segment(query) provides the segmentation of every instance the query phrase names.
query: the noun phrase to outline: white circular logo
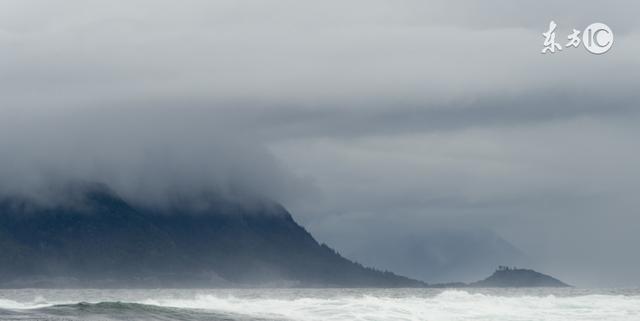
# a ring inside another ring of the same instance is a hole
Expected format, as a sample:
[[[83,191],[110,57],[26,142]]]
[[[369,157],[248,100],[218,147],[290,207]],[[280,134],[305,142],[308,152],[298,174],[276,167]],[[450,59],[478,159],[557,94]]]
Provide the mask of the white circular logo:
[[[614,39],[613,33],[610,28],[606,25],[602,23],[593,23],[586,28],[583,33],[583,44],[588,51],[594,54],[602,54],[607,52],[611,47],[613,43]]]

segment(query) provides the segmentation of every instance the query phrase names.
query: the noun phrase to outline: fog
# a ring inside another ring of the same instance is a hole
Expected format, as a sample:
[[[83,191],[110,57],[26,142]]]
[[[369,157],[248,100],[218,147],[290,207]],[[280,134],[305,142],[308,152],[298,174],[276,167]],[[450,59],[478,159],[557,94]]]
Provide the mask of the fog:
[[[102,182],[125,198],[148,205],[164,206],[167,201],[178,194],[184,196],[213,193],[225,197],[264,197],[278,200],[304,193],[306,182],[291,175],[265,148],[232,126],[216,118],[213,112],[193,110],[178,113],[173,109],[152,109],[126,110],[115,108],[88,111],[84,110],[56,113],[45,111],[34,113],[16,112],[6,118],[0,130],[0,142],[3,152],[0,170],[2,177],[2,191],[6,194],[16,194],[52,202],[56,201],[55,189],[65,185],[86,182]]]
[[[640,27],[634,15],[640,8],[629,1],[586,3],[579,1],[486,1],[481,4],[470,1],[321,1],[30,1],[1,1],[0,7],[0,189],[5,193],[41,194],[38,189],[52,181],[83,180],[105,182],[125,197],[148,203],[161,203],[170,193],[214,189],[218,191],[238,190],[279,200],[317,237],[348,256],[367,261],[362,246],[393,238],[400,245],[403,236],[441,230],[488,231],[511,244],[532,266],[572,284],[591,286],[639,286],[640,257],[634,255],[638,237],[639,126]],[[582,48],[567,48],[553,55],[541,55],[543,36],[550,20],[558,22],[558,38],[563,45],[569,32],[599,21],[609,24],[616,36],[612,51],[596,57]],[[400,258],[384,258],[370,263],[393,269],[409,268]],[[449,276],[467,279],[485,274],[490,261],[476,270]]]

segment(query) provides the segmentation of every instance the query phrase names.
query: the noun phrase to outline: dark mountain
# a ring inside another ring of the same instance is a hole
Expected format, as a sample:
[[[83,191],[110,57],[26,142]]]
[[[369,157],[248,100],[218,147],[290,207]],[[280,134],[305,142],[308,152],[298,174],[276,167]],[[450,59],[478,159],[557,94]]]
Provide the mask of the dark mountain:
[[[0,287],[209,287],[232,286],[330,286],[353,287],[405,287],[426,286],[421,282],[364,267],[343,257],[327,246],[319,243],[280,205],[264,200],[242,201],[212,197],[203,202],[176,202],[161,210],[132,205],[116,195],[106,187],[98,184],[81,184],[64,191],[65,202],[49,203],[25,198],[9,197],[0,200]]]
[[[484,280],[469,284],[469,286],[478,287],[570,287],[567,284],[553,277],[528,269],[523,269],[504,267],[499,267],[493,274]]]

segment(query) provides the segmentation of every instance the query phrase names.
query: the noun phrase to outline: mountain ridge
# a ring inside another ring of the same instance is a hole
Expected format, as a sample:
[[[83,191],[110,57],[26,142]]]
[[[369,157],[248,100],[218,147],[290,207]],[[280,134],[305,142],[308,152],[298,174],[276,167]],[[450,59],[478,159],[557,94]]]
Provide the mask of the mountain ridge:
[[[484,280],[470,283],[459,282],[432,284],[364,266],[345,258],[324,243],[318,243],[306,229],[298,224],[284,207],[277,203],[260,199],[242,200],[213,196],[194,205],[183,199],[164,208],[152,208],[125,201],[103,184],[74,184],[55,193],[56,201],[13,196],[0,198],[0,288],[49,287],[106,288],[115,287],[138,288],[161,287],[407,287],[537,287],[542,286],[563,287],[568,285],[557,279],[532,270],[501,267]]]
[[[316,287],[336,286],[349,287],[423,287],[427,283],[366,267],[345,258],[325,244],[320,244],[279,204],[262,200],[255,202],[250,206],[220,198],[193,209],[179,204],[163,210],[134,205],[119,197],[105,186],[88,184],[70,189],[69,202],[43,205],[25,198],[5,198],[0,201],[0,287],[185,287],[305,286]]]

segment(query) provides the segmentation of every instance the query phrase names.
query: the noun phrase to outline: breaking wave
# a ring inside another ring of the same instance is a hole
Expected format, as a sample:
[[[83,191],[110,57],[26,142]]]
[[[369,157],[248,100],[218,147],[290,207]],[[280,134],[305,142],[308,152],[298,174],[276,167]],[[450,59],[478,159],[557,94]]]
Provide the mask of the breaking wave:
[[[497,294],[480,293],[460,290],[448,290],[433,294],[389,290],[382,295],[376,292],[370,293],[351,290],[335,290],[334,294],[318,296],[300,294],[300,297],[282,298],[269,298],[267,294],[254,297],[212,294],[199,294],[189,298],[151,298],[130,302],[95,302],[91,303],[49,302],[41,298],[26,303],[0,298],[0,319],[21,320],[39,319],[44,320],[219,320],[389,320],[590,320],[640,321],[640,294],[627,295],[617,294],[555,295],[526,295],[509,293]],[[270,290],[254,290],[266,292]]]

